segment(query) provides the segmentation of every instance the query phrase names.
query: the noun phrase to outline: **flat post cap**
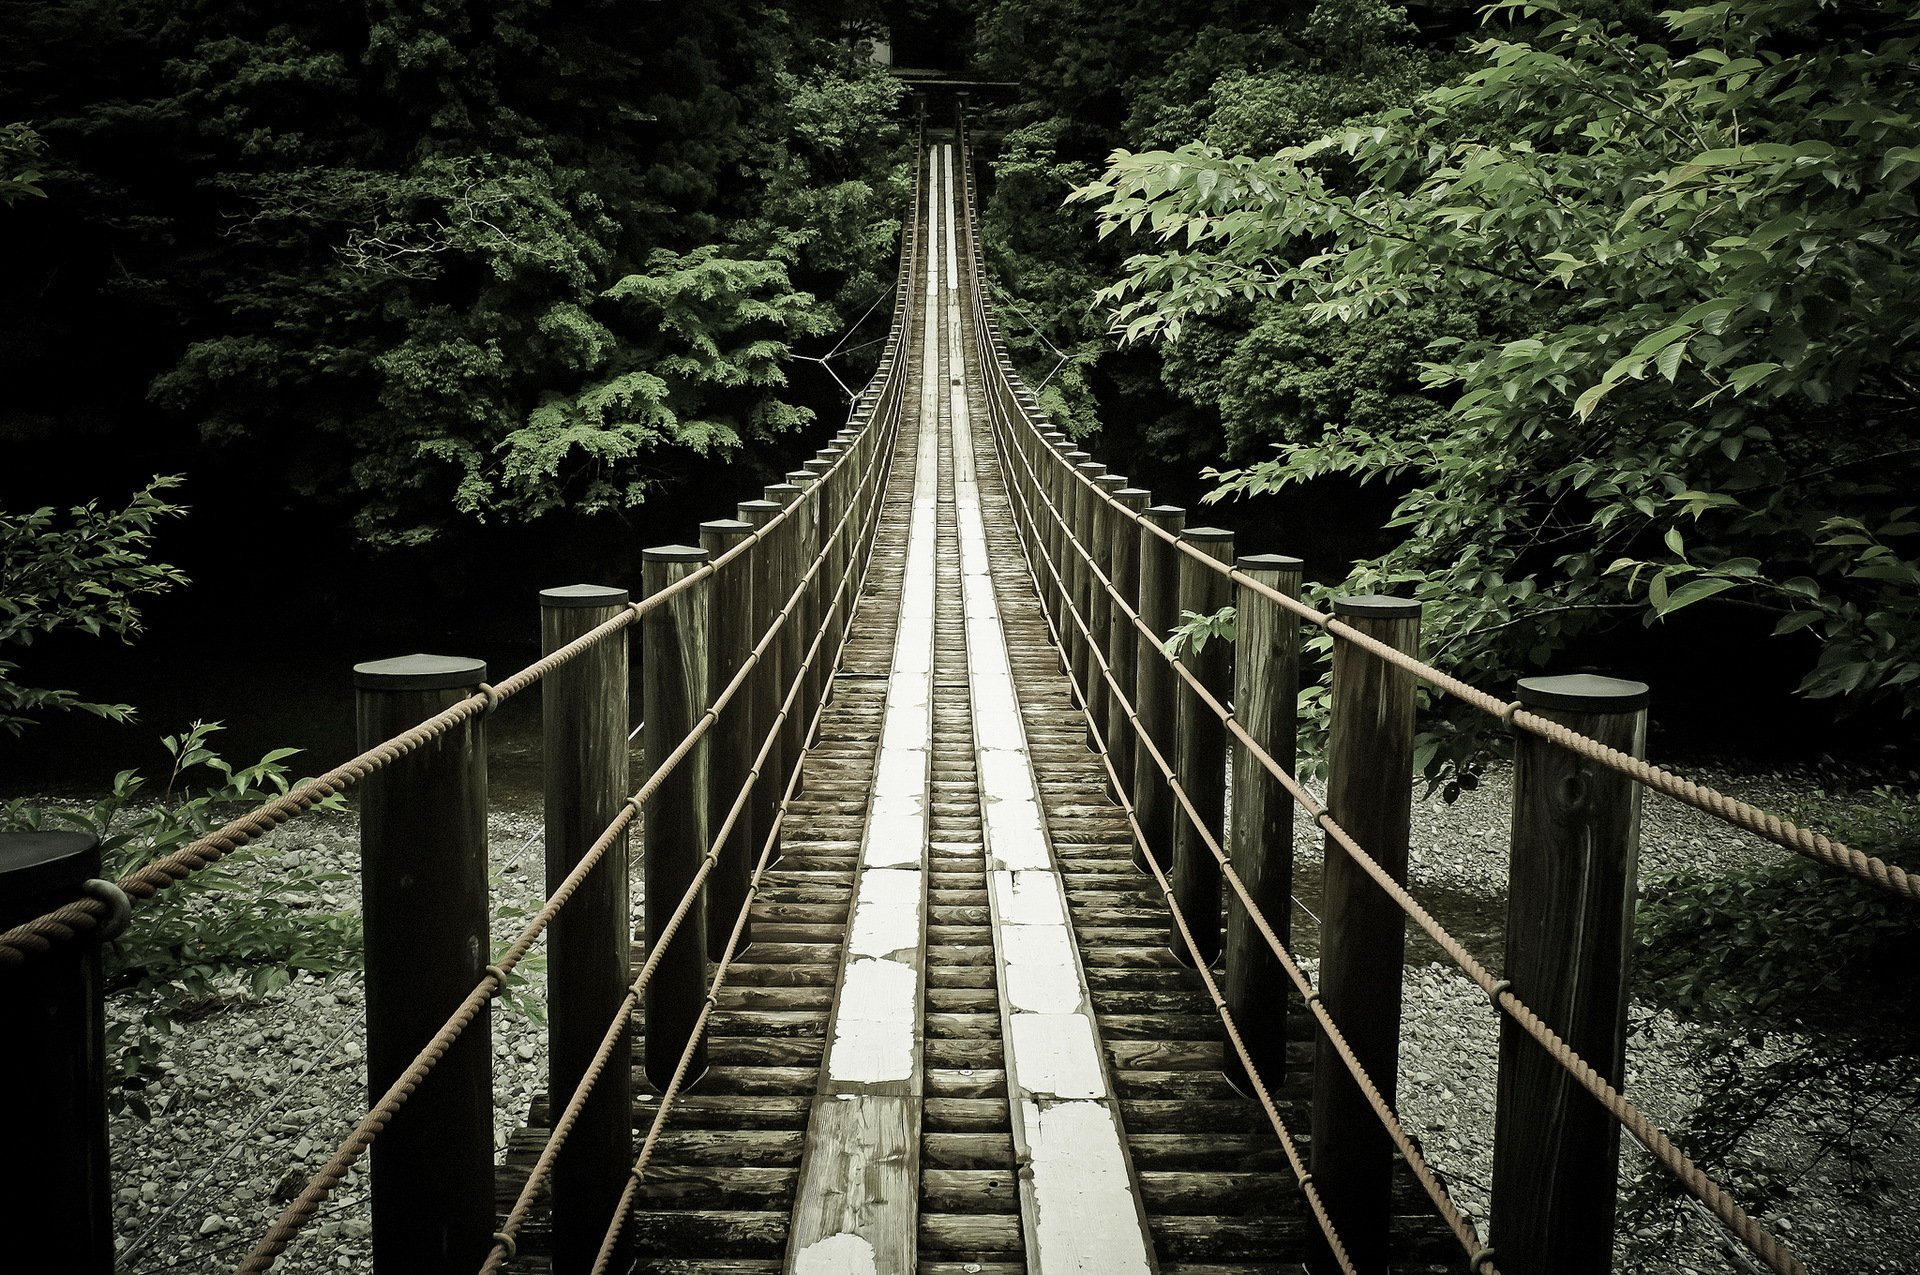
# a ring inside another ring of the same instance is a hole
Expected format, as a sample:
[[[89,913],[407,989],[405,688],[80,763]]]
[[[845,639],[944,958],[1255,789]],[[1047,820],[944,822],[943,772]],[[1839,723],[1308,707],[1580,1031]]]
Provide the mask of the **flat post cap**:
[[[540,602],[543,607],[562,608],[572,608],[628,605],[630,598],[626,589],[584,583],[545,589],[540,592]]]
[[[487,663],[480,659],[418,653],[394,658],[357,664],[352,671],[356,688],[392,691],[411,691],[476,687],[487,680]]]

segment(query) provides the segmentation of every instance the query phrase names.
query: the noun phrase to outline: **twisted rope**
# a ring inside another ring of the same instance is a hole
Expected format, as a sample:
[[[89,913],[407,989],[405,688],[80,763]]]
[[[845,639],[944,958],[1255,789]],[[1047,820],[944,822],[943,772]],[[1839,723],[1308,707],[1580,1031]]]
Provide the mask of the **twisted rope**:
[[[662,956],[716,864],[729,837],[757,787],[762,769],[797,701],[827,635],[824,628],[814,638],[793,677],[746,776],[697,871],[627,993],[544,1145],[480,1270],[480,1275],[495,1275],[513,1258],[516,1239],[555,1163],[620,1040]],[[853,584],[856,596],[871,570],[873,538],[880,508],[877,501],[861,527],[867,547],[857,585],[851,573],[844,577],[825,610],[832,611]],[[741,921],[747,916],[779,831],[776,819],[749,883]],[[801,590],[814,573],[810,571],[761,642],[766,645],[799,600]],[[791,777],[780,802],[782,811],[794,792]],[[832,533],[836,539],[858,502],[854,503]],[[816,728],[827,698],[823,696],[808,735]],[[694,1040],[698,1040],[706,1019],[704,1009],[696,1024]],[[870,473],[881,473],[887,466],[878,463]],[[733,949],[730,943],[724,959],[731,961]],[[886,456],[892,452],[891,434]],[[742,932],[736,923],[735,938]]]
[[[1622,1095],[1511,991],[1505,980],[1497,980],[1373,859],[1289,773],[1261,747],[1185,666],[1171,656],[1111,582],[1039,485],[1038,476],[1019,448],[1002,442],[996,431],[996,450],[1015,452],[1038,499],[1052,517],[1063,540],[1078,553],[1112,599],[1153,642],[1192,690],[1213,710],[1236,740],[1249,750],[1315,821],[1449,957],[1507,1014],[1652,1154],[1683,1188],[1702,1202],[1729,1231],[1780,1275],[1804,1275],[1804,1269],[1790,1249],[1743,1210],[1718,1183],[1697,1166],[1648,1116]],[[1338,1031],[1241,881],[1224,851],[1210,832],[1159,749],[1141,725],[1134,706],[1113,677],[1103,651],[1080,614],[1060,572],[1044,545],[1026,544],[1030,558],[1037,551],[1062,594],[1065,607],[1090,648],[1105,681],[1175,795],[1178,804],[1200,836],[1263,937],[1298,988],[1332,1042]],[[1247,575],[1195,551],[1169,533],[1109,500],[1110,504],[1199,560],[1298,612],[1317,618],[1329,628],[1398,667],[1425,678],[1430,673],[1488,702],[1492,710],[1527,728],[1527,718],[1569,738],[1566,745],[1583,754],[1605,754],[1631,763],[1637,760],[1535,715],[1516,710],[1349,626],[1324,615]],[[1429,1182],[1423,1161],[1415,1172],[1470,1253],[1480,1260],[1477,1235],[1441,1198],[1445,1189]],[[1370,1081],[1355,1070],[1355,1080],[1384,1122],[1389,1119]],[[1019,494],[1026,526],[1037,525],[1033,510],[1019,482],[1008,486]],[[1075,687],[1085,711],[1090,697],[1086,689]],[[1390,1122],[1387,1127],[1398,1145],[1404,1135]],[[1411,1169],[1419,1158],[1403,1145]],[[1348,1060],[1343,1043],[1334,1047]],[[1636,763],[1657,774],[1667,773]],[[1090,488],[1106,497],[1096,484]]]

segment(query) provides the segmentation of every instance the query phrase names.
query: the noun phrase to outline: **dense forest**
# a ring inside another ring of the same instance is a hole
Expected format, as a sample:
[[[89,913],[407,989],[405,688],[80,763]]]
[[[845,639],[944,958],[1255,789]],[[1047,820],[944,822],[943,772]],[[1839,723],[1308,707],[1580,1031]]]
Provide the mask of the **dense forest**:
[[[144,598],[194,582],[189,609],[163,612],[176,628],[241,594],[323,614],[371,587],[397,610],[454,597],[484,621],[488,586],[558,554],[570,579],[626,561],[641,507],[720,482],[685,522],[773,481],[812,423],[845,410],[832,377],[788,355],[824,351],[889,285],[905,193],[901,86],[868,52],[884,15],[871,6],[648,3],[255,4],[21,1],[0,6],[0,214],[16,247],[0,287],[0,359],[10,390],[0,426],[9,459],[0,488],[7,570],[5,652],[63,631],[132,633]],[[28,717],[101,699],[60,693],[0,667],[0,722],[18,730]],[[871,349],[836,369],[858,385]]]
[[[1218,473],[1190,489],[1307,560],[1328,586],[1418,595],[1447,660],[1487,682],[1570,661],[1628,669],[1679,697],[1686,717],[1788,727],[1793,755],[1814,739],[1901,739],[1920,698],[1920,420],[1916,419],[1915,181],[1920,127],[1911,59],[1920,30],[1905,8],[1875,3],[1713,4],[1676,13],[1636,4],[1395,7],[1376,0],[1330,0],[1280,17],[1265,5],[988,4],[979,15],[979,55],[987,73],[1023,85],[998,154],[991,222],[998,275],[1042,337],[1009,323],[1037,380],[1066,352],[1044,395],[1056,418],[1138,472]],[[1440,729],[1426,760],[1437,777],[1484,744]]]
[[[827,371],[792,357],[829,350],[883,291],[902,210],[906,89],[871,54],[891,29],[900,56],[998,83],[981,108],[989,251],[1011,335],[1056,419],[1151,485],[1303,555],[1325,588],[1412,590],[1454,666],[1489,681],[1555,664],[1609,664],[1690,691],[1706,670],[1739,670],[1738,725],[1779,719],[1793,734],[1895,740],[1920,695],[1913,178],[1919,170],[1911,17],[1892,5],[1795,0],[1660,13],[1648,5],[1410,5],[1334,0],[1282,14],[1254,3],[576,4],[481,2],[369,8],[88,2],[0,5],[0,213],[17,248],[0,315],[10,609],[0,643],[138,624],[137,598],[196,579],[221,594],[290,569],[323,601],[375,610],[345,582],[398,581],[409,598],[471,597],[561,545],[583,572],[614,570],[648,511],[710,517],[686,499],[716,476],[743,495],[781,470],[809,427],[844,401]],[[1471,772],[1486,740],[1440,722],[1424,761],[1436,779]],[[10,671],[0,683],[0,717],[89,702]],[[835,373],[857,384],[872,350],[855,347]],[[1730,707],[1699,699],[1671,724]]]

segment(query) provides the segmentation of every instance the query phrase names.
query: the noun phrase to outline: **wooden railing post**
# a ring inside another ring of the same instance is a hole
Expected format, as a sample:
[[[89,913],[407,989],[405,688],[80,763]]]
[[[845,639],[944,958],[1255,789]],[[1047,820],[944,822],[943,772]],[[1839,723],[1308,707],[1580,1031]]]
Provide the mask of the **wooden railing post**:
[[[1043,606],[1060,640],[1065,643],[1069,623],[1066,619],[1064,601],[1067,595],[1068,566],[1063,555],[1064,531],[1047,507],[1061,508],[1063,497],[1062,481],[1067,467],[1062,455],[1070,448],[1059,430],[1048,430],[1039,435],[1042,445],[1037,449],[1034,464],[1037,477],[1037,496],[1034,512],[1045,554],[1051,559],[1059,578],[1035,563],[1040,579]]]
[[[773,570],[780,606],[786,606],[798,584],[804,548],[804,531],[797,516],[789,515],[773,537]],[[797,676],[808,641],[806,597],[792,598],[793,609],[778,641],[782,669],[776,697],[783,704]],[[777,792],[784,795],[800,764],[805,742],[806,718],[803,689],[793,700],[781,728],[780,765],[776,772]],[[797,483],[787,482],[765,486],[763,496],[788,511],[799,499],[802,489]]]
[[[1089,601],[1086,616],[1092,637],[1091,646],[1101,658],[1089,660],[1087,676],[1089,719],[1087,742],[1089,748],[1094,747],[1096,734],[1103,743],[1111,739],[1112,697],[1100,668],[1103,659],[1110,668],[1113,657],[1110,638],[1114,607],[1107,585],[1100,582],[1089,569]],[[1095,488],[1088,497],[1087,544],[1101,573],[1111,582],[1113,539],[1117,532],[1116,518],[1110,502],[1115,493],[1128,485],[1124,476],[1104,473],[1095,479]]]
[[[1108,747],[1119,789],[1109,794],[1117,803],[1123,795],[1130,801],[1137,800],[1138,783],[1135,777],[1135,732],[1128,711],[1119,701],[1123,693],[1130,702],[1135,692],[1138,644],[1137,631],[1130,617],[1119,605],[1110,606],[1107,645],[1116,690],[1110,698]],[[1140,534],[1134,520],[1116,512],[1107,546],[1110,557],[1110,574],[1116,589],[1129,607],[1137,610],[1140,604],[1139,576]],[[1114,494],[1118,506],[1129,514],[1142,514],[1150,501],[1149,491],[1125,486]]]
[[[1224,847],[1227,735],[1224,722],[1183,679],[1176,688],[1176,769],[1181,786],[1200,821],[1200,827],[1185,810],[1176,814],[1172,882],[1175,899],[1185,917],[1201,964],[1211,965],[1221,950],[1221,876],[1219,863],[1207,845],[1201,827]],[[1178,572],[1179,610],[1208,617],[1232,603],[1233,583],[1224,573],[1210,569],[1204,562],[1182,552]],[[1216,638],[1186,643],[1179,660],[1223,707],[1229,702],[1233,683],[1233,643]],[[1220,563],[1233,561],[1233,533],[1218,527],[1186,528],[1181,541]],[[1176,957],[1189,964],[1195,957],[1176,928],[1169,924],[1169,940]]]
[[[1515,995],[1613,1085],[1622,1083],[1639,834],[1640,787],[1631,780],[1530,733],[1516,735],[1505,974]],[[1503,1269],[1517,1275],[1604,1275],[1612,1270],[1620,1126],[1570,1075],[1512,1021],[1503,1015],[1492,1182],[1492,1232]],[[1635,758],[1644,756],[1648,688],[1644,683],[1581,675],[1520,679],[1517,697],[1522,706]]]
[[[680,746],[709,706],[710,591],[702,580],[649,611],[642,619],[643,752],[652,771]],[[653,793],[644,809],[643,853],[647,951],[650,957],[662,943],[666,925],[689,888],[708,849],[709,736],[693,746]],[[670,1082],[706,996],[706,891],[702,889],[685,916],[674,940],[665,947],[645,995],[644,1072],[649,1083],[662,1092]],[[671,544],[642,551],[643,594],[650,597],[694,571],[709,559],[705,549]],[[704,1040],[691,1057],[685,1080],[690,1085],[706,1068]]]
[[[361,785],[360,826],[369,1097],[378,1100],[483,978],[490,958],[487,859],[487,769],[485,715],[477,714],[420,748],[371,773]],[[482,1009],[371,1148],[372,1246],[374,1269],[382,1274],[472,1272],[486,1255],[494,1216],[490,1013]],[[368,749],[467,698],[486,680],[486,664],[477,659],[417,655],[356,665],[358,747]]]
[[[8,1249],[22,1254],[43,1245],[42,1254],[59,1254],[59,1261],[42,1267],[84,1275],[113,1275],[115,1266],[106,1091],[102,933],[95,929],[0,973],[0,1022],[5,1022],[8,1042],[0,1051],[0,1094],[6,1103],[0,1131],[0,1196],[17,1224],[9,1226]],[[84,883],[102,875],[100,838],[80,832],[31,832],[0,835],[0,931],[82,898]]]
[[[1299,623],[1296,615],[1241,581],[1235,591],[1236,626],[1233,705],[1237,722],[1260,748],[1291,773],[1296,761]],[[1282,944],[1290,941],[1293,853],[1293,802],[1288,792],[1238,739],[1230,747],[1233,779],[1229,853],[1235,872]],[[1286,1075],[1286,1032],[1291,983],[1238,893],[1228,893],[1224,998],[1253,1062],[1269,1089],[1277,1089]],[[1302,583],[1302,561],[1278,555],[1242,556],[1235,565],[1242,573],[1288,597],[1297,597]],[[1244,1092],[1252,1091],[1240,1056],[1228,1044],[1223,1065],[1229,1081]]]
[[[709,655],[709,694],[716,697],[745,665],[755,640],[753,616],[752,562],[745,552],[720,569],[707,583],[710,602]],[[761,734],[752,716],[753,700],[750,684],[742,686],[715,723],[710,743],[709,837],[717,836],[748,778]],[[716,963],[723,956],[746,893],[759,843],[751,798],[733,823],[707,883],[707,951]],[[718,558],[752,533],[752,524],[736,520],[716,520],[701,524],[701,546],[711,558]]]
[[[1073,542],[1081,537],[1079,521],[1083,490],[1077,475],[1090,459],[1087,453],[1076,449],[1064,453],[1065,464],[1059,469],[1057,506],[1066,526],[1059,528],[1059,553],[1056,559],[1064,586],[1059,624],[1063,648],[1063,669],[1067,672],[1073,695],[1078,696],[1084,692],[1084,681],[1079,677],[1085,661],[1083,638],[1073,618],[1075,609],[1085,618],[1084,565]]]
[[[1076,474],[1067,475],[1071,496],[1069,517],[1075,539],[1084,550],[1069,549],[1069,557],[1073,570],[1074,606],[1087,629],[1083,633],[1080,626],[1069,620],[1069,628],[1075,638],[1071,675],[1089,712],[1094,701],[1092,636],[1100,632],[1094,626],[1092,555],[1099,552],[1098,538],[1094,532],[1097,496],[1091,485],[1104,475],[1106,467],[1098,462],[1084,461],[1075,466]]]
[[[1331,816],[1395,881],[1405,882],[1411,805],[1415,678],[1342,638],[1335,637],[1326,805]],[[1322,1003],[1387,1104],[1395,1103],[1406,916],[1330,836],[1324,854],[1319,990]],[[1392,1142],[1323,1031],[1316,1039],[1311,1126],[1311,1168],[1323,1199],[1359,1275],[1381,1275],[1385,1267],[1391,1211]],[[1354,628],[1400,651],[1417,652],[1421,606],[1412,600],[1364,596],[1335,599],[1333,613]],[[1311,1238],[1309,1268],[1318,1275],[1337,1269],[1317,1230]]]
[[[788,480],[800,490],[796,515],[796,556],[794,560],[794,578],[797,583],[812,566],[822,547],[824,492],[815,492],[819,477],[811,467],[789,471]],[[802,620],[796,657],[796,668],[825,622],[819,585],[825,574],[823,567],[803,591],[800,613],[796,618]],[[824,684],[822,658],[817,656],[804,676],[804,689],[795,707],[803,747],[808,724],[812,721]],[[800,760],[800,753],[797,749],[794,756],[796,766]]]
[[[1178,620],[1179,551],[1151,528],[1178,534],[1184,525],[1185,509],[1178,506],[1149,506],[1137,531],[1139,566],[1139,613],[1148,631],[1136,631],[1135,701],[1138,722],[1134,762],[1136,815],[1148,846],[1135,848],[1135,863],[1143,871],[1147,870],[1146,854],[1150,852],[1164,870],[1172,866],[1175,808],[1170,786],[1148,746],[1149,739],[1169,766],[1175,762],[1175,676],[1166,659],[1163,644]]]
[[[546,886],[550,896],[617,815],[629,794],[628,727],[630,634],[623,630],[550,672],[541,682]],[[623,832],[581,883],[548,928],[548,1092],[556,1112],[563,1108],[591,1064],[606,1030],[627,995],[632,944],[629,839]],[[631,1163],[631,1068],[617,1065],[601,1074],[553,1168],[555,1270],[563,1275],[587,1272],[593,1265],[606,1222],[621,1194]],[[542,655],[550,654],[621,613],[630,599],[625,589],[578,584],[541,591],[539,624]],[[624,1033],[613,1057],[624,1062],[631,1057],[630,1034]]]
[[[786,599],[778,584],[777,534],[759,541],[749,553],[752,608],[751,638],[756,644],[764,637]],[[770,833],[775,840],[768,861],[776,860],[781,853],[779,827],[782,753],[779,732],[774,732],[774,739],[762,763],[754,800],[754,840],[750,852],[756,860]],[[756,755],[772,729],[784,692],[779,635],[767,647],[751,679],[753,745]],[[736,509],[741,520],[757,530],[763,529],[779,512],[779,503],[763,499],[740,502]]]

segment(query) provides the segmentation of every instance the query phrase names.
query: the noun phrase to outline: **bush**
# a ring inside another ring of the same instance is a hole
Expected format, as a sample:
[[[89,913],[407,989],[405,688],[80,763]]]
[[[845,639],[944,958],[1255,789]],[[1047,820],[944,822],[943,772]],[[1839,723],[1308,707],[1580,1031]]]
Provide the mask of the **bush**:
[[[235,999],[260,999],[287,985],[298,971],[327,975],[359,967],[362,957],[360,918],[331,904],[330,893],[350,875],[287,861],[281,848],[255,843],[232,854],[137,906],[131,927],[109,946],[105,955],[109,993],[128,993],[139,1014],[107,1025],[109,1095],[113,1108],[149,1116],[141,1093],[157,1075],[167,1039],[181,1022],[217,1009]],[[82,811],[53,810],[25,798],[0,805],[0,830],[23,832],[61,823],[102,837],[106,878],[120,879],[226,822],[231,815],[291,787],[286,762],[298,749],[274,749],[252,765],[237,769],[207,746],[220,724],[195,722],[184,734],[162,739],[173,765],[158,797],[146,798],[147,781],[131,769],[116,774],[111,792]],[[336,795],[321,806],[339,810],[343,800]]]

